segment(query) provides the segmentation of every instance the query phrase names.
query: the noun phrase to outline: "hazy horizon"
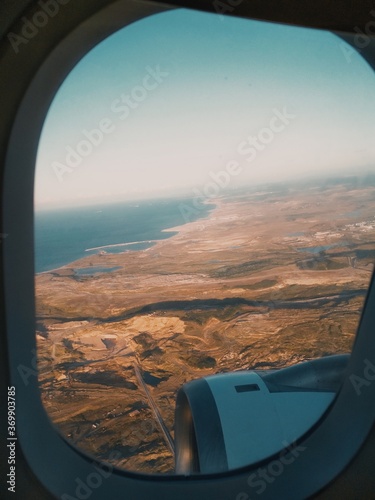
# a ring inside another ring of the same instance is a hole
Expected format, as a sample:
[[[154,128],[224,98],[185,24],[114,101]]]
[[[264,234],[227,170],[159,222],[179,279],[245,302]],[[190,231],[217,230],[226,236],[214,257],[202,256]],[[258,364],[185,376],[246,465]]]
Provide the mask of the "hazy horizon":
[[[249,193],[261,192],[268,189],[274,189],[287,187],[293,190],[302,185],[304,188],[319,187],[325,188],[324,182],[340,185],[351,179],[364,179],[373,178],[375,186],[375,172],[363,171],[357,171],[337,172],[333,172],[324,176],[320,175],[301,178],[293,180],[289,179],[276,181],[263,182],[227,188],[220,191],[217,196],[213,197],[202,196],[199,201],[205,204],[215,203],[215,200],[222,198],[229,198],[236,195],[240,192],[245,191]],[[81,200],[75,203],[53,204],[40,205],[35,207],[35,212],[64,210],[84,208],[95,208],[124,204],[133,204],[162,201],[166,201],[178,199],[188,201],[198,197],[198,193],[194,193],[191,189],[174,195],[171,193],[160,193],[140,198],[122,198],[109,200],[96,197],[93,199]]]

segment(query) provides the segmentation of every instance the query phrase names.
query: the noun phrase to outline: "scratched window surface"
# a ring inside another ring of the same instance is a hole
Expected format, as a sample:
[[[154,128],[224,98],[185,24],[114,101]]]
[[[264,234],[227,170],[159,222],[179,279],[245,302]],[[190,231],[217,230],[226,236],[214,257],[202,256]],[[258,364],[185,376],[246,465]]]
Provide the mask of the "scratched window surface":
[[[279,368],[326,355],[350,352],[373,268],[374,255],[375,149],[374,141],[375,83],[373,72],[359,54],[333,34],[176,9],[136,22],[111,36],[86,55],[61,86],[47,116],[39,145],[35,183],[35,285],[39,382],[43,403],[52,421],[67,439],[92,456],[127,469],[147,473],[174,473],[174,413],[176,392],[185,382],[212,374],[246,369]]]

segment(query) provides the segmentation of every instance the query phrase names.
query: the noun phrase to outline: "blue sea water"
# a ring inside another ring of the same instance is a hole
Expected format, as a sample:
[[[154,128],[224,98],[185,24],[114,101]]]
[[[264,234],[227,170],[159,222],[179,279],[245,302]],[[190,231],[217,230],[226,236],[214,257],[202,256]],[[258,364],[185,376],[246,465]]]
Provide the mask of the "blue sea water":
[[[156,241],[172,237],[176,232],[161,232],[164,230],[185,224],[187,222],[180,210],[181,204],[194,208],[191,199],[170,199],[145,201],[134,203],[126,203],[45,211],[39,211],[35,213],[35,268],[37,273],[52,270],[68,264],[76,260],[101,251],[112,253],[145,249],[153,245]],[[201,204],[200,209],[190,214],[190,221],[205,217],[215,205]]]

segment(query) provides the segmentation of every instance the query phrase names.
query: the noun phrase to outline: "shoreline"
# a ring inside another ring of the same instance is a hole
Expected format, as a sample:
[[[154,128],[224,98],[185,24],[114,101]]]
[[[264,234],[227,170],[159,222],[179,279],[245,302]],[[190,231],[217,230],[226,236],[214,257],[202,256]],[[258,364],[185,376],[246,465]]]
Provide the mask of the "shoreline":
[[[193,225],[197,224],[210,218],[214,212],[222,206],[222,201],[218,199],[214,199],[208,204],[213,206],[204,217],[200,217],[195,220],[187,222],[185,224],[163,229],[160,230],[160,234],[167,233],[175,233],[165,238],[138,241],[115,244],[103,245],[98,247],[94,247],[83,250],[86,252],[94,251],[98,250],[98,252],[90,255],[86,255],[55,268],[43,271],[35,272],[35,276],[57,272],[63,270],[67,270],[71,269],[74,273],[73,264],[87,258],[99,255],[101,250],[108,248],[112,248],[124,246],[124,247],[134,245],[145,243],[155,243],[144,249],[134,250],[126,250],[123,252],[107,252],[102,255],[121,255],[128,252],[145,252],[165,241],[170,240],[180,235],[185,234],[191,230]],[[81,270],[85,267],[76,266]]]

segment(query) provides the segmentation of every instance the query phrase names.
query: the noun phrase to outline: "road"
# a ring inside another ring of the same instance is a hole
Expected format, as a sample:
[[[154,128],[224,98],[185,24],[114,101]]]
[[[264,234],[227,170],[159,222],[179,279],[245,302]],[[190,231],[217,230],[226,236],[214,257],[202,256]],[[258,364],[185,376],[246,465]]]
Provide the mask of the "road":
[[[165,423],[155,402],[152,395],[143,379],[139,366],[137,364],[133,364],[134,368],[135,374],[139,383],[143,388],[145,392],[148,399],[149,404],[155,416],[157,422],[160,428],[165,439],[167,445],[170,449],[174,457],[175,451],[174,442]]]

